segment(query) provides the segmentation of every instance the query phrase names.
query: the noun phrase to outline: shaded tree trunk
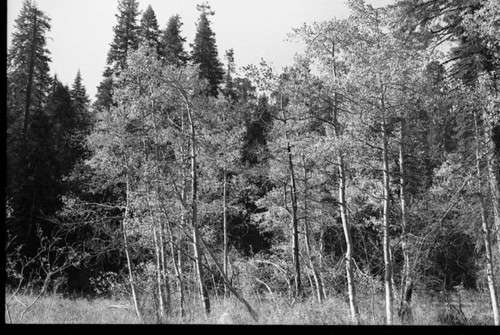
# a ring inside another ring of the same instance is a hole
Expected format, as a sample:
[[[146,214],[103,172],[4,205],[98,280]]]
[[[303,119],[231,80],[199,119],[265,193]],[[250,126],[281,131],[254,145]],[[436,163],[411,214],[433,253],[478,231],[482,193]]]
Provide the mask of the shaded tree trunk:
[[[297,194],[296,182],[294,170],[293,157],[290,142],[288,137],[288,133],[285,129],[285,136],[287,141],[287,145],[288,167],[290,179],[291,196],[292,208],[292,241],[293,257],[294,267],[295,293],[296,297],[303,298],[303,292],[301,280],[300,267],[300,263],[298,231],[298,217]],[[284,95],[280,94],[280,107],[283,113],[283,120],[286,125],[286,119],[285,112],[283,108],[283,96]]]
[[[500,148],[496,149],[495,136],[495,118],[492,118],[488,113],[486,109],[483,114],[485,125],[485,138],[487,150],[486,159],[487,157],[488,177],[491,191],[494,225],[494,235],[496,238],[496,244],[500,254],[500,156]],[[500,125],[496,125],[497,131],[500,132]],[[495,114],[495,109],[490,112]],[[498,143],[499,147],[500,143]]]

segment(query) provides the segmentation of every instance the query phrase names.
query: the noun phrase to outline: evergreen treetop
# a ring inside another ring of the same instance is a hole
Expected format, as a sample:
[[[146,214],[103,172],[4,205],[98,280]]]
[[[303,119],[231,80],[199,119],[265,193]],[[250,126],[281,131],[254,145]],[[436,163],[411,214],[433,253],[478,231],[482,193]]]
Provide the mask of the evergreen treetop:
[[[206,93],[211,96],[217,96],[218,88],[219,85],[223,80],[224,71],[221,63],[218,58],[218,53],[216,44],[215,35],[210,26],[210,22],[208,16],[214,14],[209,5],[205,4],[203,5],[198,5],[197,8],[201,13],[197,25],[197,30],[192,48],[191,59],[194,64],[199,64],[201,77],[207,79],[209,83],[209,87]]]
[[[120,71],[125,67],[126,58],[130,51],[137,49],[139,42],[139,27],[137,24],[136,20],[139,14],[140,14],[138,9],[139,3],[135,0],[120,0],[118,6],[119,14],[116,15],[118,21],[117,25],[113,28],[114,34],[114,39],[110,45],[110,49],[107,56],[107,65],[115,71]]]
[[[188,56],[184,49],[183,45],[186,39],[180,36],[182,23],[179,15],[174,15],[168,20],[167,26],[162,35],[161,39],[161,43],[162,48],[159,53],[165,59],[167,63],[174,65],[181,66],[186,64],[188,60]]]
[[[160,50],[160,31],[155,13],[150,4],[142,15],[141,21],[139,29],[139,35],[140,41],[146,43],[150,46],[154,48],[158,51]]]

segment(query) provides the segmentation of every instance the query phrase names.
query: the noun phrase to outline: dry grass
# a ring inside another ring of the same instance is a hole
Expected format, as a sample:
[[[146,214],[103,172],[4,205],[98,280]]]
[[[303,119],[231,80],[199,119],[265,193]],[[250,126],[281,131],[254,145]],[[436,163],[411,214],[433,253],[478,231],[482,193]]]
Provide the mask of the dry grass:
[[[171,324],[215,324],[304,325],[352,325],[347,302],[339,297],[330,297],[320,305],[312,297],[299,302],[292,302],[283,297],[262,296],[249,301],[259,315],[259,321],[255,322],[240,302],[233,298],[225,299],[212,299],[212,312],[207,316],[199,305],[186,305],[187,317],[181,318],[175,310],[170,317],[161,322]],[[24,295],[13,296],[6,294],[5,323],[66,324],[132,324],[140,323],[130,302],[107,299],[66,299],[58,295],[41,296],[23,315],[23,311],[35,300],[36,296]],[[464,292],[461,296],[462,309],[467,320],[468,325],[493,325],[488,296],[486,293]],[[415,294],[413,302],[414,325],[436,325],[443,324],[439,316],[444,307],[426,295]],[[383,325],[385,321],[385,305],[382,297],[359,296],[360,325]],[[155,311],[146,309],[144,313],[145,323],[156,323]],[[395,315],[394,324],[400,324],[399,318]],[[453,297],[452,301],[457,301],[457,297]]]

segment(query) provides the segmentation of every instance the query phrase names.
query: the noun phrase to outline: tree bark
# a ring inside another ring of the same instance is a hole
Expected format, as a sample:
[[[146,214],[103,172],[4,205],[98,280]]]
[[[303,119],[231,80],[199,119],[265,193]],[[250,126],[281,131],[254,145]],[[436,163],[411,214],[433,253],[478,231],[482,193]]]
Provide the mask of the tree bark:
[[[305,245],[310,267],[313,275],[314,281],[316,288],[316,292],[317,298],[319,303],[323,302],[324,298],[323,286],[319,275],[316,267],[312,259],[312,253],[310,241],[310,233],[308,215],[308,181],[306,162],[304,155],[302,158],[303,162],[304,176],[304,219],[305,241]]]
[[[133,273],[134,273],[134,266],[132,260],[131,261],[130,248],[127,236],[127,227],[126,223],[128,219],[129,213],[129,208],[130,186],[129,177],[127,171],[126,192],[126,205],[122,223],[123,229],[124,247],[127,261],[127,265],[129,272],[129,278],[134,306],[138,317],[141,322],[143,321],[143,316],[139,306],[138,297],[136,291],[136,286]]]
[[[196,266],[197,278],[199,286],[199,290],[203,306],[207,315],[210,313],[210,301],[207,289],[203,281],[202,252],[199,239],[199,231],[197,213],[197,172],[196,149],[196,135],[193,115],[189,105],[188,108],[188,114],[190,125],[191,163],[191,200],[192,220],[191,222],[194,246],[194,258]]]
[[[410,263],[408,245],[408,234],[406,212],[406,194],[405,189],[406,183],[404,153],[404,147],[405,139],[404,135],[406,130],[405,126],[404,115],[400,125],[399,162],[400,184],[400,195],[402,238],[401,243],[403,258],[403,268],[401,278],[401,289],[400,294],[401,296],[400,315],[404,323],[410,323],[413,319],[411,305],[411,294],[406,294],[411,291]]]
[[[347,203],[345,194],[346,186],[346,172],[343,149],[339,148],[337,155],[338,173],[339,181],[338,188],[339,204],[344,235],[346,243],[346,252],[345,256],[346,260],[346,271],[351,319],[354,323],[359,324],[359,311],[357,303],[355,286],[353,268],[353,260],[352,239],[347,212]],[[338,93],[334,92],[333,120],[335,136],[339,140],[341,136],[340,124],[338,120],[339,102]],[[332,69],[334,78],[337,78],[337,73],[335,57],[335,44],[333,41],[331,54],[333,61],[333,65]]]
[[[386,325],[392,325],[393,316],[392,315],[393,293],[392,280],[392,266],[390,252],[389,220],[389,207],[390,185],[390,176],[388,152],[388,135],[386,113],[383,98],[382,101],[382,108],[383,112],[382,121],[382,131],[383,153],[383,210],[383,249],[384,253],[385,275],[384,279],[386,307]]]
[[[287,130],[285,128],[285,135],[287,142],[288,167],[289,171],[290,181],[291,194],[292,210],[292,238],[293,260],[295,269],[294,273],[295,287],[295,296],[301,298],[303,297],[303,292],[301,280],[300,267],[299,249],[298,228],[298,215],[297,196],[297,192],[292,152]],[[286,119],[285,112],[283,108],[283,96],[284,95],[280,94],[280,107],[283,113],[283,119],[286,127]]]
[[[223,270],[225,275],[228,276],[228,237],[227,216],[227,196],[226,192],[227,180],[227,173],[226,168],[224,165],[223,178],[223,245]],[[224,293],[227,298],[230,292],[226,284],[224,286]]]
[[[160,223],[159,232],[160,243],[161,263],[161,278],[164,290],[165,304],[165,311],[166,315],[170,315],[171,311],[171,289],[169,281],[168,270],[168,264],[166,251],[165,232],[165,228],[163,223]]]
[[[481,217],[483,236],[485,245],[486,261],[486,272],[489,289],[493,316],[495,325],[500,325],[500,320],[499,313],[494,273],[494,263],[491,242],[491,229],[487,220],[487,216],[483,192],[484,188],[480,163],[481,155],[480,146],[481,148],[478,122],[476,113],[474,113],[475,138],[476,142],[476,167],[478,195],[481,209]]]
[[[159,323],[161,319],[165,317],[166,313],[165,312],[165,300],[163,292],[162,273],[161,258],[160,247],[159,243],[160,243],[156,229],[156,227],[153,227],[153,241],[155,245],[156,267],[156,289],[158,297],[159,308],[157,312],[157,320]]]

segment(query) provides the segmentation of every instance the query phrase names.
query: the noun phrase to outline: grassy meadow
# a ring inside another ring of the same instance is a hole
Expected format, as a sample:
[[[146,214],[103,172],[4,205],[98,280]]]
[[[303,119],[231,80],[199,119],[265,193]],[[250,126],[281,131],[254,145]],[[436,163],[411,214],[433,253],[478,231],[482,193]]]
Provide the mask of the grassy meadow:
[[[247,299],[259,316],[259,321],[255,322],[247,312],[242,304],[233,297],[224,299],[212,297],[212,312],[207,317],[199,305],[195,305],[192,299],[186,304],[186,316],[182,319],[176,310],[162,320],[158,320],[153,308],[144,307],[144,320],[141,322],[136,315],[131,301],[99,298],[92,299],[78,298],[65,298],[58,294],[41,296],[35,302],[36,295],[6,293],[5,322],[17,324],[23,323],[32,324],[137,324],[142,323],[153,324],[157,323],[170,324],[212,324],[269,325],[352,325],[349,315],[348,303],[339,296],[330,296],[321,304],[311,297],[299,302],[292,302],[282,297],[258,296]],[[489,298],[486,292],[464,292],[460,294],[461,308],[465,317],[462,321],[462,325],[493,325]],[[415,294],[413,300],[413,313],[414,325],[452,325],[446,315],[446,305],[428,296]],[[360,325],[385,325],[385,307],[383,296],[359,296],[360,318]],[[394,325],[402,325],[395,310]],[[452,301],[458,301],[456,295]]]

